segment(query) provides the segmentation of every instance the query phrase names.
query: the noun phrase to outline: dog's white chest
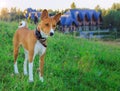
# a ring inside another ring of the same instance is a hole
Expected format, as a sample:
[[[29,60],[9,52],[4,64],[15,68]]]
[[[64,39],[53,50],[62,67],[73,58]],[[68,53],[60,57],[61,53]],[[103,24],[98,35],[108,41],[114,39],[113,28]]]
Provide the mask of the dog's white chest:
[[[34,48],[34,56],[37,54],[41,55],[40,56],[44,54],[46,50],[46,46],[45,48],[39,41],[37,41]]]

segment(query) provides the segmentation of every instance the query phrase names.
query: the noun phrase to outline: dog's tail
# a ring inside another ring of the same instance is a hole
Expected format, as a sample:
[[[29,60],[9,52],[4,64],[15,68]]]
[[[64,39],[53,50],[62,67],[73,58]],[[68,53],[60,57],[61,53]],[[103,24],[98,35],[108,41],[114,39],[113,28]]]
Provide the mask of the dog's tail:
[[[18,28],[27,27],[27,23],[25,21],[21,21],[19,24]]]

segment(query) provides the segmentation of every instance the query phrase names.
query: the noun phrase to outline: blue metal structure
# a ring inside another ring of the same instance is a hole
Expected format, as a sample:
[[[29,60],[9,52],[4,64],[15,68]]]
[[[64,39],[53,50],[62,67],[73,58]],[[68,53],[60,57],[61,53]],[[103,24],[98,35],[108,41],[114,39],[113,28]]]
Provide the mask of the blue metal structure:
[[[86,18],[88,22],[92,21],[94,17],[94,21],[98,21],[99,17],[100,18],[102,19],[101,14],[100,12],[96,12],[95,10],[86,10],[74,9],[70,9],[70,10],[64,13],[63,16],[62,15],[60,21],[61,25],[64,25],[69,26],[73,23],[77,25],[78,25],[78,17],[82,23],[85,19]]]
[[[35,14],[36,12],[39,19],[41,15],[41,12],[39,12],[36,10],[31,8],[27,8],[25,15],[26,20],[29,16],[33,21],[34,19]]]

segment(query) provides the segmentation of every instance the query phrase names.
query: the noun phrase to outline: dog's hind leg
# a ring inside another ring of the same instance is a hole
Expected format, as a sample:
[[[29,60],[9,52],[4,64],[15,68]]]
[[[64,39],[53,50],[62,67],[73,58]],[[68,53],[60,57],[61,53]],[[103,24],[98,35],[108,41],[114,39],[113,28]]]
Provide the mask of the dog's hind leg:
[[[39,67],[40,65],[39,70],[40,70],[39,77],[42,83],[44,81],[43,77],[43,73],[44,61],[44,55],[46,54],[43,54],[40,58],[40,62],[38,63],[40,63]]]
[[[28,51],[27,50],[23,50],[25,51],[25,58],[23,67],[24,75],[27,75],[28,74],[27,70],[27,66],[28,56]]]
[[[15,74],[16,74],[20,73],[18,72],[17,61],[18,54],[19,46],[18,42],[15,40],[13,41],[14,49],[14,70]]]

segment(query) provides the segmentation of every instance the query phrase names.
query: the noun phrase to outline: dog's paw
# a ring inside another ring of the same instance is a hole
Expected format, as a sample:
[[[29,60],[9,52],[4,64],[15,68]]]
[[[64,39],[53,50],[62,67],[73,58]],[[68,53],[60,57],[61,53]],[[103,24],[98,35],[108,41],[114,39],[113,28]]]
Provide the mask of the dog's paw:
[[[29,77],[29,82],[32,83],[30,82],[34,82],[33,77],[32,76],[30,79]]]
[[[40,77],[40,81],[43,82],[44,80],[44,78],[42,77]]]
[[[33,83],[35,81],[33,80],[29,80],[29,83]]]
[[[16,75],[20,74],[18,73],[20,72],[15,72]]]
[[[29,73],[24,73],[25,76],[29,75],[27,74]]]

